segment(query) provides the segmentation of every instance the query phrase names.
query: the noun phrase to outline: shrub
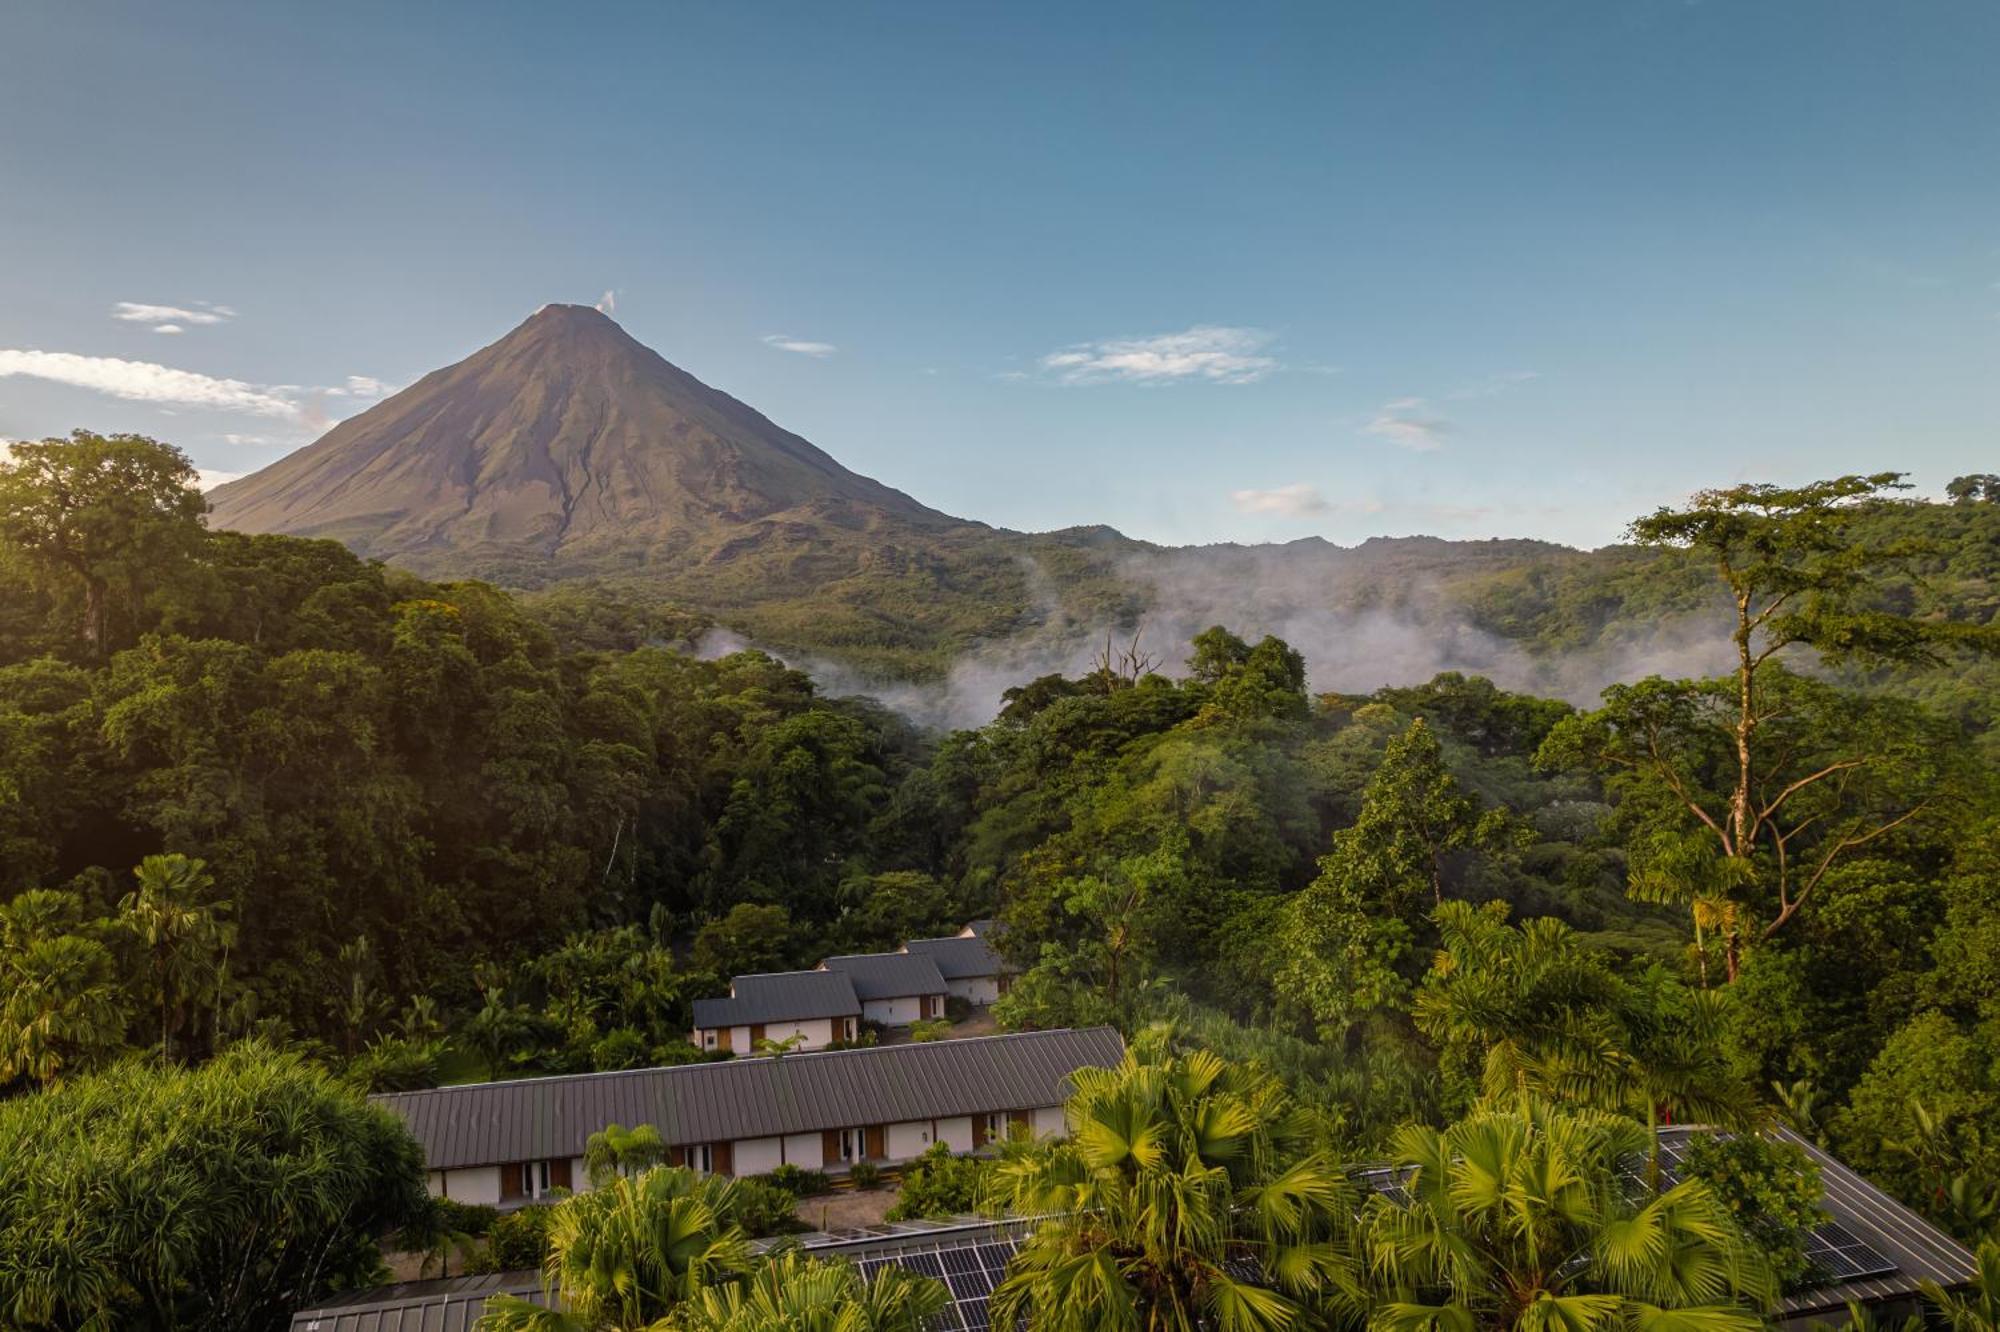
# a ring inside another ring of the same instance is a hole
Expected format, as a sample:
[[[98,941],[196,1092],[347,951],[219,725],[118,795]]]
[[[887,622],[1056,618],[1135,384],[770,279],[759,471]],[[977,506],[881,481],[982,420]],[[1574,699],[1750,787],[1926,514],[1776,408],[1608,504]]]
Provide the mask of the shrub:
[[[437,1087],[443,1046],[437,1041],[412,1041],[397,1037],[384,1037],[376,1040],[347,1062],[340,1072],[344,1080],[368,1093],[420,1090]]]
[[[882,1181],[882,1173],[879,1166],[870,1161],[858,1161],[850,1167],[849,1178],[854,1187],[861,1190],[872,1190],[879,1187]]]
[[[469,1272],[500,1272],[541,1267],[547,1254],[549,1227],[553,1206],[537,1204],[526,1206],[500,1216],[490,1228],[486,1250],[466,1265]]]
[[[817,1170],[807,1170],[795,1164],[786,1163],[776,1168],[765,1177],[772,1183],[789,1191],[801,1198],[824,1194],[831,1189],[831,1181],[825,1172]]]
[[[947,1038],[952,1030],[952,1023],[947,1019],[931,1019],[914,1022],[910,1029],[912,1042],[929,1042]]]
[[[972,1016],[974,1007],[970,1001],[960,995],[948,995],[945,1004],[945,1017],[952,1023],[964,1022]]]
[[[1769,1257],[1774,1271],[1789,1290],[1808,1274],[1804,1246],[1809,1232],[1827,1219],[1819,1204],[1824,1191],[1818,1168],[1798,1146],[1753,1134],[1729,1136],[1699,1132],[1689,1140],[1682,1173],[1685,1178],[1704,1180],[1752,1241]]]
[[[426,1210],[421,1150],[395,1118],[316,1066],[248,1041],[191,1070],[134,1060],[0,1105],[0,1318],[44,1327],[281,1327],[292,1309],[331,1290],[367,1281],[381,1260],[373,1236],[406,1225]]]
[[[955,1156],[946,1143],[936,1142],[919,1157],[903,1168],[900,1195],[897,1202],[886,1214],[886,1219],[892,1221],[931,1217],[951,1217],[973,1212],[979,1206],[988,1164],[975,1158]]]
[[[490,1205],[467,1204],[444,1198],[433,1198],[431,1204],[433,1213],[437,1220],[454,1232],[481,1237],[488,1235],[499,1219],[498,1209]]]
[[[798,1201],[796,1193],[763,1177],[747,1177],[735,1181],[733,1216],[751,1238],[759,1238],[803,1231],[809,1228],[797,1220],[794,1214]]]

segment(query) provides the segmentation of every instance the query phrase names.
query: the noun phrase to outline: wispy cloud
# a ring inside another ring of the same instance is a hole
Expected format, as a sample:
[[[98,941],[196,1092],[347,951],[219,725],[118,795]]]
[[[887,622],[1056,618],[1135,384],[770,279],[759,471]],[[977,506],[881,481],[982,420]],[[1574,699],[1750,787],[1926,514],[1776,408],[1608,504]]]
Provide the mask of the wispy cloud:
[[[188,307],[121,301],[112,306],[111,315],[115,320],[152,326],[154,332],[164,334],[180,334],[189,326],[209,326],[224,323],[235,317],[237,313],[232,307],[206,302],[197,302]]]
[[[616,309],[616,291],[608,288],[594,307],[598,311],[607,315],[615,314]]]
[[[1423,398],[1405,397],[1385,402],[1363,429],[1364,433],[1390,441],[1400,447],[1417,452],[1437,451],[1443,447],[1444,439],[1453,429],[1452,423],[1444,418],[1431,414],[1427,402]]]
[[[337,396],[351,396],[365,398],[380,398],[390,396],[399,391],[399,387],[371,376],[348,375],[344,387],[332,387],[322,391]]]
[[[1180,332],[1075,344],[1042,357],[1040,367],[1064,383],[1081,385],[1118,382],[1157,384],[1192,380],[1228,384],[1252,383],[1279,369],[1279,362],[1267,353],[1277,339],[1267,330],[1247,327],[1197,325]]]
[[[247,474],[241,472],[223,471],[203,468],[198,470],[197,490],[206,491],[239,478]]]
[[[0,349],[0,377],[25,376],[92,390],[125,400],[243,413],[294,420],[302,419],[300,406],[274,390],[234,379],[218,378],[148,362],[34,350]]]
[[[838,350],[834,344],[797,338],[782,334],[769,334],[760,339],[765,345],[784,351],[816,358],[824,358],[832,355]]]
[[[1328,512],[1332,507],[1316,488],[1306,483],[1294,483],[1271,489],[1241,489],[1233,492],[1231,497],[1238,511],[1251,514],[1275,514],[1287,516],[1304,516]]]

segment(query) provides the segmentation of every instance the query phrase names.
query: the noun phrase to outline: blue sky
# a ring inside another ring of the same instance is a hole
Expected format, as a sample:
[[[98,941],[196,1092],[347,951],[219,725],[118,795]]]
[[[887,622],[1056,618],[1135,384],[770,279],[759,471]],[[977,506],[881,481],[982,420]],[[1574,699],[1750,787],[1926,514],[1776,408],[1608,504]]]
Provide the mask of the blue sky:
[[[0,28],[0,437],[36,437],[81,425],[168,437],[214,472],[252,471],[393,388],[495,339],[543,302],[616,300],[616,316],[638,339],[865,471],[951,512],[1029,530],[1095,522],[1170,543],[1415,533],[1608,541],[1632,515],[1703,485],[1903,467],[1929,492],[1957,473],[2000,467],[2000,5],[1972,3],[1423,0],[1345,5],[114,5],[10,5]]]

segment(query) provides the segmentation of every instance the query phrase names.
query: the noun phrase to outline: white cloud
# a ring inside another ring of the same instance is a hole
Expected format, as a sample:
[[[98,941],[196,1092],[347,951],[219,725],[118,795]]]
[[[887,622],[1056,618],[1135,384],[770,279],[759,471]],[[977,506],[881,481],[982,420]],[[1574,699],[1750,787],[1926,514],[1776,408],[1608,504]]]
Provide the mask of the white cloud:
[[[761,340],[765,345],[781,350],[816,358],[825,358],[835,353],[837,348],[830,343],[800,339],[781,334],[764,335]]]
[[[1215,384],[1251,384],[1278,369],[1278,360],[1265,354],[1277,337],[1260,328],[1231,328],[1215,324],[1198,324],[1179,333],[1159,333],[1143,338],[1111,338],[1101,342],[1081,342],[1042,357],[1042,368],[1066,384],[1170,384],[1178,380],[1195,379]]]
[[[331,394],[370,398],[380,398],[390,396],[399,390],[396,386],[370,376],[348,375],[344,387],[329,388],[323,391]]]
[[[607,289],[596,304],[594,308],[600,312],[609,315],[615,314],[616,308],[616,290]]]
[[[186,307],[119,301],[111,307],[111,316],[117,320],[154,326],[155,333],[182,333],[187,325],[206,326],[223,323],[235,317],[237,312],[230,306],[197,301],[192,307]]]
[[[1429,414],[1428,404],[1422,398],[1406,397],[1392,400],[1384,404],[1363,428],[1364,433],[1390,441],[1400,447],[1418,452],[1437,451],[1443,447],[1444,438],[1453,428],[1449,420]]]
[[[223,471],[203,468],[198,470],[197,490],[206,491],[239,478],[247,474],[241,472]]]
[[[1331,506],[1315,487],[1304,483],[1294,483],[1271,489],[1243,489],[1232,492],[1232,500],[1239,511],[1246,513],[1265,513],[1289,516],[1302,516],[1328,512]]]
[[[251,414],[298,421],[303,420],[302,408],[274,390],[233,379],[218,378],[148,362],[34,350],[0,349],[0,377],[25,376],[97,391],[126,400]]]

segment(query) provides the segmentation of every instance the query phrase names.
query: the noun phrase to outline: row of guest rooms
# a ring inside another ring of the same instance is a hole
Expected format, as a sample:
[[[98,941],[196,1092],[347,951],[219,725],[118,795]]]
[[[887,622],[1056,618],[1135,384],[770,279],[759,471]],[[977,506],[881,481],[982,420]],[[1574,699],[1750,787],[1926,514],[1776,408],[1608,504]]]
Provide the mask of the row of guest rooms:
[[[1063,1132],[1063,1112],[1059,1106],[861,1127],[670,1148],[668,1163],[722,1176],[762,1175],[786,1164],[814,1170],[841,1171],[860,1161],[891,1165],[914,1159],[940,1140],[956,1153],[976,1152],[1019,1131],[1049,1137]],[[582,1158],[576,1157],[429,1171],[430,1193],[470,1205],[515,1206],[550,1197],[559,1191],[580,1192],[590,1187]]]

